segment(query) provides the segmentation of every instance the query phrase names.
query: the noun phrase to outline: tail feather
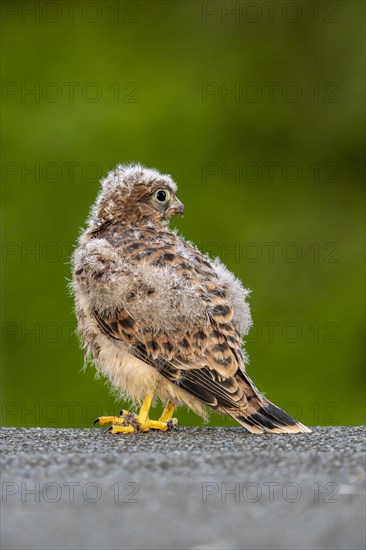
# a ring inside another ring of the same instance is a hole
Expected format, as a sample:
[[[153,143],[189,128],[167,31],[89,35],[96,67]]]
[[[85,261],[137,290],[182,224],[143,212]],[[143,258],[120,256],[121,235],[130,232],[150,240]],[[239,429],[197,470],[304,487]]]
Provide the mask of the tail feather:
[[[310,433],[311,430],[290,416],[274,404],[262,397],[261,399],[258,399],[256,403],[253,403],[244,410],[238,411],[234,416],[231,411],[231,415],[241,424],[251,432],[256,433],[270,432],[275,433]]]
[[[262,396],[257,389],[254,384],[246,374],[243,374],[242,383],[246,385],[245,392],[247,396],[247,403],[245,408],[226,410],[227,413],[234,418],[251,433],[262,433],[266,432],[273,433],[310,433],[311,430],[290,416],[284,411]]]

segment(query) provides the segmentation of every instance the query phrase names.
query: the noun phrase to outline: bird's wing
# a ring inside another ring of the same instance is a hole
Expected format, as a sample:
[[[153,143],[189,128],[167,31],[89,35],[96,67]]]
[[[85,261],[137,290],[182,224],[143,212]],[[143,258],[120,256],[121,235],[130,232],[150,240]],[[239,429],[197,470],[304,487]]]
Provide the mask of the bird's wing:
[[[123,247],[123,259],[124,273],[131,267],[131,278],[136,284],[115,308],[94,309],[93,313],[101,331],[108,336],[129,346],[129,351],[156,369],[176,386],[183,389],[214,408],[243,408],[246,404],[246,395],[240,380],[244,367],[241,338],[233,320],[234,311],[229,298],[229,288],[220,279],[212,263],[194,247],[184,241],[179,246],[189,247],[178,252],[175,235],[167,233],[164,243],[146,245],[147,235],[142,236],[141,242],[132,237],[130,243],[125,236]],[[168,308],[168,312],[158,325],[149,318],[149,313],[155,310],[158,318],[160,309]]]
[[[174,384],[190,393],[212,407],[235,408],[245,406],[246,398],[236,378],[239,369],[240,345],[237,335],[229,338],[219,331],[213,320],[211,329],[198,327],[195,333],[189,333],[183,328],[173,334],[162,331],[152,331],[148,326],[139,323],[137,327],[135,321],[127,309],[121,308],[117,311],[111,312],[106,316],[94,310],[94,315],[101,330],[110,337],[130,346],[129,351],[142,360],[155,368],[166,378]]]

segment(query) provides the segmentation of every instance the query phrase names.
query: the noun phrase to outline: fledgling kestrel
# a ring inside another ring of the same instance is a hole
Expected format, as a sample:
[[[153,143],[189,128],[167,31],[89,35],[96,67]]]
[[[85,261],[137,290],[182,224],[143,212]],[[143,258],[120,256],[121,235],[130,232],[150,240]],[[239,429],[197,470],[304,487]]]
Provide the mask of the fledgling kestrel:
[[[184,404],[205,418],[207,406],[234,418],[251,433],[294,433],[311,431],[262,396],[245,371],[245,355],[242,348],[242,341],[252,323],[249,307],[246,301],[248,291],[218,259],[213,260],[167,227],[170,216],[183,214],[183,206],[176,196],[177,187],[171,177],[138,165],[118,165],[102,182],[102,187],[73,258],[74,267],[72,287],[75,298],[78,327],[87,354],[92,357],[98,371],[107,377],[120,396],[142,405],[138,415],[123,410],[120,417],[99,417],[100,424],[110,423],[112,433],[146,432],[151,429],[166,430],[177,422],[172,417],[175,406]],[[155,396],[167,403],[159,420],[149,420],[149,410]]]

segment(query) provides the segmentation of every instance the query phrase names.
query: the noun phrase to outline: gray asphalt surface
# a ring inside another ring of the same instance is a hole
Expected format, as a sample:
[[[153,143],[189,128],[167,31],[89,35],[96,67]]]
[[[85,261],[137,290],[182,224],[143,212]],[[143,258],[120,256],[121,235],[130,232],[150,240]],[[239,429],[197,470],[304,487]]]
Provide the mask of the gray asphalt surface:
[[[2,549],[196,549],[360,549],[365,547],[365,427],[315,428],[312,434],[252,436],[240,428],[179,428],[169,433],[152,433],[126,436],[113,436],[100,429],[2,429],[2,518]]]

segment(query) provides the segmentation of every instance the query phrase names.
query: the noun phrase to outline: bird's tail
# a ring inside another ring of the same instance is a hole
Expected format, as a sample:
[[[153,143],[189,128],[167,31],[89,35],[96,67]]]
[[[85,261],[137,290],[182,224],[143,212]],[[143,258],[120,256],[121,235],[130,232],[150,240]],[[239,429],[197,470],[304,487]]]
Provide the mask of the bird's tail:
[[[245,393],[247,397],[247,402],[245,408],[225,410],[251,433],[262,433],[266,432],[275,433],[311,433],[310,429],[294,419],[281,409],[269,401],[260,393],[246,373],[243,373],[240,383],[245,385]]]

